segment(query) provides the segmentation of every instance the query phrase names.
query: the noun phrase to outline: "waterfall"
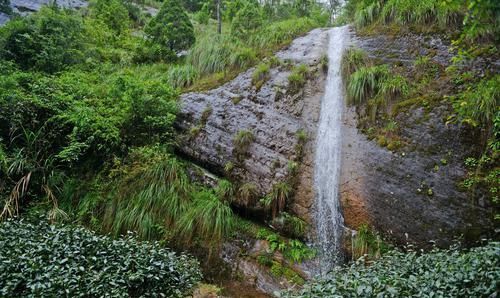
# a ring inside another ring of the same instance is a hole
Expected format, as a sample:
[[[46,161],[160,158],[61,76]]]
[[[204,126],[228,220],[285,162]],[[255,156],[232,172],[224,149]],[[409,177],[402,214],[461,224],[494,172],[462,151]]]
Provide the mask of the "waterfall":
[[[341,259],[341,251],[340,247],[344,224],[339,199],[339,184],[341,160],[341,121],[344,102],[344,93],[341,74],[341,64],[342,54],[348,40],[348,28],[344,26],[331,29],[329,33],[329,42],[328,49],[329,67],[324,97],[322,101],[318,132],[316,142],[315,165],[314,181],[316,193],[316,211],[315,216],[320,262],[320,269],[322,274],[330,270]]]

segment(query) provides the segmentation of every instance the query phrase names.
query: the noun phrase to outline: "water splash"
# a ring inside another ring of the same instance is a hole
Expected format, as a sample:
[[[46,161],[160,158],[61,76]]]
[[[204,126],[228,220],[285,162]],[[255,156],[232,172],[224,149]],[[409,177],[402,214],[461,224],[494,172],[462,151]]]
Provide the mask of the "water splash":
[[[316,144],[315,167],[316,211],[315,217],[320,258],[320,273],[323,274],[329,271],[341,258],[341,241],[344,223],[339,201],[339,184],[341,160],[341,121],[344,102],[344,93],[341,74],[341,61],[343,51],[348,41],[348,28],[344,26],[331,29],[329,33],[329,45],[328,51],[329,67],[324,97],[322,103]]]

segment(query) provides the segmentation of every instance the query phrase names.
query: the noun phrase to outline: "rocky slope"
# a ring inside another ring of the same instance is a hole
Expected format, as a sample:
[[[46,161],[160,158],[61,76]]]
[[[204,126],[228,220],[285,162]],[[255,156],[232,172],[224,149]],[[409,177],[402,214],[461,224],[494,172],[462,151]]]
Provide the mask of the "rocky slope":
[[[469,131],[458,124],[446,123],[451,107],[444,101],[429,110],[418,105],[399,113],[394,119],[399,125],[399,134],[408,144],[395,152],[379,146],[375,140],[369,140],[358,128],[359,124],[355,112],[351,109],[345,113],[343,130],[342,201],[346,224],[353,229],[363,223],[367,223],[399,243],[410,242],[425,246],[432,240],[441,245],[446,245],[463,233],[465,240],[475,240],[489,235],[493,231],[492,210],[486,200],[472,200],[468,193],[460,190],[459,183],[465,176],[464,160],[469,156],[473,156],[475,145]],[[449,64],[452,56],[448,51],[447,42],[437,37],[427,37],[416,35],[398,37],[378,36],[353,36],[354,45],[366,51],[372,59],[391,64],[411,65],[418,56],[428,55],[443,68]]]
[[[182,141],[179,150],[196,163],[219,175],[228,177],[237,184],[253,183],[259,191],[259,198],[271,192],[274,184],[287,179],[290,174],[288,164],[299,159],[297,148],[298,142],[297,133],[301,130],[305,131],[309,140],[305,145],[304,155],[300,164],[299,175],[294,198],[289,201],[289,208],[303,219],[310,220],[309,210],[314,198],[312,187],[313,165],[313,147],[319,112],[320,103],[324,87],[324,74],[318,65],[326,49],[327,31],[318,29],[296,40],[288,47],[275,55],[282,63],[270,69],[269,78],[258,90],[252,83],[253,68],[242,73],[233,80],[216,89],[204,92],[189,93],[182,95],[182,109],[178,124],[180,129],[191,132],[189,137]],[[288,80],[292,67],[305,63],[309,69],[309,79],[304,88],[295,93],[289,92]],[[242,131],[250,131],[255,138],[244,159],[238,159],[234,144],[235,135]],[[236,202],[237,206],[262,214],[264,207],[257,199],[250,202]]]

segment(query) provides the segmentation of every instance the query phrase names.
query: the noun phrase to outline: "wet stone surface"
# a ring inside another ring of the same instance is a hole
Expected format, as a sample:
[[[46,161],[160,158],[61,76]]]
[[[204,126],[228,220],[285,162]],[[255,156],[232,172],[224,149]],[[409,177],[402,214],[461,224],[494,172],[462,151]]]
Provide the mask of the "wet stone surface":
[[[238,184],[249,182],[256,185],[260,197],[270,192],[275,183],[286,180],[289,176],[288,167],[289,163],[297,159],[297,132],[302,129],[307,133],[308,139],[301,164],[294,198],[289,201],[289,208],[303,218],[309,220],[309,208],[313,202],[312,183],[312,162],[313,148],[321,98],[324,88],[324,75],[317,65],[326,48],[327,34],[325,30],[317,29],[302,37],[297,39],[287,48],[276,54],[281,61],[287,61],[289,65],[274,66],[270,71],[270,79],[258,90],[251,83],[254,67],[242,73],[233,80],[216,89],[204,92],[188,93],[181,96],[182,108],[177,124],[178,128],[187,132],[196,127],[198,131],[182,141],[178,149],[196,163],[221,176],[225,176]],[[288,94],[288,77],[291,72],[291,66],[306,63],[310,68],[310,79],[304,89],[295,94]],[[244,159],[238,159],[234,151],[233,141],[238,131],[251,131],[255,138]],[[263,210],[257,199],[253,202],[240,202],[245,208]],[[235,167],[228,173],[224,168],[229,162]],[[206,124],[201,120],[205,112]]]
[[[438,245],[446,246],[462,234],[467,241],[475,241],[482,237],[488,237],[494,229],[492,217],[492,210],[484,200],[477,202],[471,199],[470,195],[459,188],[459,184],[467,174],[464,165],[465,158],[476,155],[472,150],[478,146],[473,142],[469,131],[461,125],[446,123],[451,107],[444,104],[427,111],[420,107],[415,107],[398,115],[395,119],[400,128],[400,136],[408,142],[407,146],[394,152],[379,146],[375,140],[369,140],[358,128],[356,113],[351,109],[344,114],[343,129],[343,156],[341,197],[346,225],[356,230],[362,223],[367,223],[376,228],[397,243],[404,244],[408,242],[428,247],[435,240]],[[378,59],[384,63],[409,64],[419,55],[433,51],[433,59],[444,66],[448,65],[450,56],[444,42],[437,37],[405,37],[394,42],[388,42],[391,38],[385,36],[359,37],[354,38],[355,44],[369,53],[372,58]],[[427,46],[422,46],[421,40],[428,40]]]

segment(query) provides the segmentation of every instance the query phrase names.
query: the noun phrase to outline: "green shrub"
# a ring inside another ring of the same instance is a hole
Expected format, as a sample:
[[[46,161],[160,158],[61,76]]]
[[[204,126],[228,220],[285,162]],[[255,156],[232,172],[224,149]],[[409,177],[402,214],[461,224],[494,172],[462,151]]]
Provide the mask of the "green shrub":
[[[272,225],[278,229],[285,234],[295,238],[299,238],[303,239],[305,237],[308,226],[305,221],[295,216],[291,215],[286,212],[281,212],[278,217],[277,217],[272,221]]]
[[[22,221],[5,221],[0,224],[0,295],[7,297],[61,297],[65,296],[78,297],[95,297],[99,296],[118,297],[184,297],[201,279],[198,261],[184,255],[180,255],[161,247],[155,242],[138,242],[130,236],[114,240],[105,236],[100,236],[82,228],[61,225],[52,226],[43,221],[35,224]]]
[[[52,73],[56,72],[83,61],[85,45],[84,40],[84,26],[82,20],[76,13],[65,10],[61,10],[55,7],[43,7],[40,11],[24,18],[17,18],[9,22],[0,28],[0,58],[17,63],[22,69],[34,69]]]
[[[130,21],[127,9],[125,6],[123,1],[119,0],[92,0],[89,5],[90,15],[94,18],[102,22],[117,35],[121,35],[127,33],[130,25]]]
[[[238,11],[232,21],[231,28],[231,33],[237,36],[241,37],[245,37],[249,35],[262,25],[262,18],[260,5],[256,3],[248,2],[242,9]]]
[[[202,7],[195,15],[195,19],[198,23],[206,25],[209,23],[210,18],[210,14],[209,7],[208,3],[204,3]]]
[[[326,278],[317,280],[305,286],[303,290],[295,293],[289,292],[282,295],[286,297],[434,297],[438,296],[447,297],[487,297],[494,296],[498,290],[498,280],[500,280],[500,243],[492,242],[485,246],[471,249],[467,251],[460,251],[456,249],[441,250],[435,249],[428,253],[392,251],[373,263],[367,265],[363,258],[350,266],[336,267]]]
[[[195,42],[194,28],[186,12],[182,7],[177,0],[166,0],[158,13],[148,24],[144,29],[149,41],[158,46],[161,53],[160,55],[163,59],[168,60],[173,59],[178,52],[189,49]]]
[[[487,129],[489,133],[493,125],[493,121],[500,105],[500,75],[496,75],[493,77],[488,79],[484,79],[478,82],[477,85],[469,85],[466,90],[459,94],[454,101],[454,107],[462,121],[470,124],[474,126],[481,126]]]

